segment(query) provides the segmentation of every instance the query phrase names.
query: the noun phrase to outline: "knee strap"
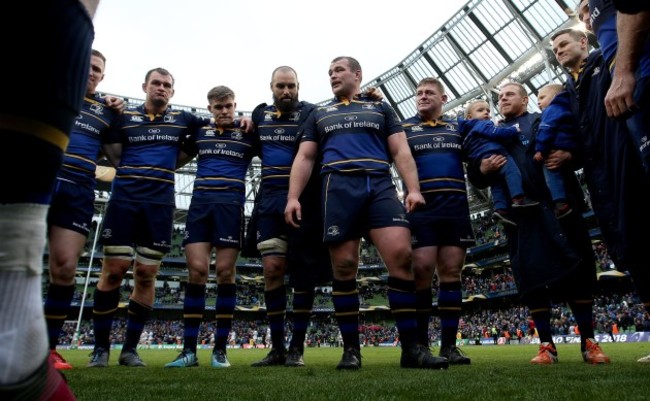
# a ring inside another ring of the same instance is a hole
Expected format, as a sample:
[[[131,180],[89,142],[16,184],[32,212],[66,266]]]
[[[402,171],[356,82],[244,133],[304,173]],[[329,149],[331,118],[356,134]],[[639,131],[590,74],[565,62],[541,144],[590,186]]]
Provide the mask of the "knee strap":
[[[103,247],[103,252],[105,257],[115,259],[130,260],[129,261],[133,259],[134,251],[133,247],[127,246],[108,245]]]
[[[260,252],[262,256],[269,256],[273,255],[280,256],[286,256],[288,246],[287,241],[279,238],[272,238],[261,242],[257,244],[257,248]]]
[[[153,265],[160,266],[163,256],[164,258],[165,253],[157,250],[146,247],[136,247],[136,255],[135,260],[139,263],[145,265]]]

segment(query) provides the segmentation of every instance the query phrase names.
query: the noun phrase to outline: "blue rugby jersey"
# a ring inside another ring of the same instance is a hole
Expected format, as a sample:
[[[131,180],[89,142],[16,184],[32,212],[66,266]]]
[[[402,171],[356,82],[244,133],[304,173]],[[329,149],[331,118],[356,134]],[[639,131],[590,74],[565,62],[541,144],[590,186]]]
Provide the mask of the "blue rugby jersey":
[[[465,175],[463,160],[462,137],[455,122],[442,120],[432,121],[423,121],[418,115],[405,120],[402,124],[417,167],[420,189],[427,202],[425,208],[431,213],[452,217],[467,217],[469,213]]]
[[[590,21],[594,32],[600,45],[603,56],[611,69],[611,64],[614,60],[617,48],[616,15],[616,10],[611,0],[590,0],[589,4],[590,14]]]
[[[124,111],[114,128],[109,131],[107,143],[121,143],[123,147],[120,165],[117,170],[112,189],[111,199],[175,205],[175,178],[174,173],[179,153],[183,140],[199,128],[209,123],[209,119],[201,118],[187,111],[175,111],[170,107],[162,114],[153,115],[145,113],[144,104]]]
[[[185,149],[188,154],[198,156],[196,176],[193,189],[192,202],[208,203],[223,202],[235,202],[243,206],[245,199],[245,180],[247,171],[252,158],[259,153],[259,138],[257,134],[244,132],[237,121],[233,127],[225,128],[217,127],[212,123],[199,129],[196,134],[191,136]]]
[[[616,19],[617,11],[611,0],[589,0],[590,18],[593,30],[601,47],[602,53],[611,72],[615,67],[615,59],[618,41],[616,26]],[[650,40],[646,40],[645,45],[640,56],[637,71],[637,78],[650,76]]]
[[[66,150],[61,168],[57,178],[88,187],[94,188],[96,184],[95,171],[101,148],[101,144],[107,134],[109,129],[115,122],[119,114],[114,110],[106,106],[105,100],[96,94],[90,97],[85,97],[82,106],[80,113],[74,122],[70,136],[70,141]]]
[[[296,109],[289,113],[282,113],[273,105],[264,105],[258,106],[253,114],[252,118],[257,130],[261,146],[262,190],[269,195],[277,192],[287,192],[289,187],[289,180],[290,172],[296,151],[299,126],[315,106],[310,103],[301,101]]]
[[[348,173],[390,174],[390,168],[392,160],[387,143],[388,136],[403,131],[402,127],[392,107],[387,102],[377,101],[362,97],[349,101],[342,101],[334,99],[324,106],[316,108],[311,114],[304,127],[302,140],[319,142],[319,147],[322,158],[321,175],[333,172]]]

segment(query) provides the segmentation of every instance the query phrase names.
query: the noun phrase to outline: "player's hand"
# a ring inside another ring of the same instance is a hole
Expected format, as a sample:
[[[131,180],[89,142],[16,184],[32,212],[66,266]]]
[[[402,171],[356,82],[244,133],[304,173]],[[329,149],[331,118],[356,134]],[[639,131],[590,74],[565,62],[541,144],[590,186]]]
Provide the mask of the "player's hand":
[[[288,199],[284,214],[286,223],[296,228],[300,227],[300,222],[302,218],[301,211],[301,206],[300,202],[296,199]]]
[[[498,171],[501,167],[505,165],[507,161],[506,157],[502,155],[494,154],[487,158],[481,160],[480,170],[482,174],[487,175],[493,172]]]
[[[627,119],[631,114],[637,110],[637,106],[633,99],[633,94],[636,83],[636,79],[633,73],[625,73],[620,71],[616,71],[613,78],[608,91],[604,100],[608,117],[619,119]]]
[[[109,95],[105,97],[104,98],[107,106],[117,111],[117,112],[122,113],[126,107],[126,103],[124,99],[123,98],[110,95]]]
[[[251,118],[249,117],[243,117],[239,120],[240,126],[245,132],[250,132],[254,130],[254,124]]]
[[[544,163],[545,167],[551,170],[559,168],[564,164],[572,159],[572,155],[571,152],[564,150],[552,150],[546,158]]]
[[[368,87],[363,94],[364,95],[376,101],[380,101],[384,99],[384,96],[380,89],[375,87]]]
[[[405,206],[407,212],[411,212],[422,206],[426,203],[423,196],[420,192],[413,192],[409,191],[405,200]]]

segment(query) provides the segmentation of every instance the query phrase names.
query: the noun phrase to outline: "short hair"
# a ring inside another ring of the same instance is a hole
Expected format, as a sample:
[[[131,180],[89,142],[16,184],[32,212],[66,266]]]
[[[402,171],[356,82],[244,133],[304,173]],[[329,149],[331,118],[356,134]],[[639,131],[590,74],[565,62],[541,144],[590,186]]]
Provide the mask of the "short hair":
[[[229,97],[235,98],[235,94],[233,90],[226,86],[220,85],[222,86],[217,86],[213,88],[208,92],[207,97],[208,101],[215,100],[215,101],[220,100],[226,99]]]
[[[520,83],[515,81],[512,81],[505,83],[500,86],[499,89],[500,90],[507,86],[514,86],[518,88],[519,94],[523,97],[528,97],[528,95],[527,91],[524,86]]]
[[[362,71],[362,69],[360,63],[355,58],[347,56],[341,56],[334,58],[331,63],[335,63],[344,59],[348,61],[347,62],[349,66],[352,71],[356,71],[357,70]]]
[[[561,35],[565,34],[569,34],[571,37],[577,41],[579,41],[582,39],[588,40],[586,33],[578,29],[572,28],[566,28],[559,30],[552,34],[551,39],[551,41],[553,41],[558,37]]]
[[[99,58],[106,64],[106,59],[104,55],[99,51],[95,49],[92,49],[91,52],[91,56],[95,56]]]
[[[445,88],[441,81],[439,79],[432,77],[425,77],[419,81],[416,88],[418,88],[424,85],[435,85],[439,90],[441,94],[445,94]]]
[[[475,99],[471,101],[470,101],[468,105],[466,107],[464,111],[464,117],[467,119],[477,104],[482,103],[484,103],[488,105],[489,108],[489,104],[486,100],[482,99]]]
[[[146,73],[145,78],[145,83],[148,83],[151,74],[155,72],[160,74],[164,76],[170,76],[172,80],[172,87],[174,86],[175,80],[172,74],[167,70],[161,67],[157,67],[150,70]]]
[[[272,73],[271,81],[273,81],[274,78],[277,72],[291,72],[296,76],[296,80],[298,79],[297,72],[292,67],[288,66],[280,66],[276,68],[275,68]]]
[[[561,84],[555,83],[549,83],[539,89],[538,93],[542,91],[543,90],[547,90],[552,92],[554,96],[563,91],[565,87]]]

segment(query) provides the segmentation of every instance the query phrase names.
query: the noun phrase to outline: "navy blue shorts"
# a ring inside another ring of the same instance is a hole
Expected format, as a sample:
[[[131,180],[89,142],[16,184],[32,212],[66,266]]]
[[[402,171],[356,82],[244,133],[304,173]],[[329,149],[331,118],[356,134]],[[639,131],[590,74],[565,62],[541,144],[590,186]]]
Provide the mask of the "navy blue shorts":
[[[56,226],[78,232],[87,237],[90,232],[94,210],[94,204],[95,194],[93,188],[80,185],[59,179],[56,183],[50,208],[49,208],[47,220],[48,226]]]
[[[418,213],[409,215],[409,220],[411,224],[412,249],[430,246],[456,246],[466,249],[476,244],[471,225],[471,220],[469,218],[423,218]]]
[[[190,243],[207,242],[213,246],[227,248],[235,248],[240,249],[243,241],[243,232],[244,212],[243,207],[235,204],[213,203],[208,204],[191,204],[188,211],[183,246]]]
[[[397,197],[397,192],[390,175],[339,174],[331,173],[323,177],[322,207],[324,218],[324,230],[323,241],[329,243],[337,243],[360,238],[366,235],[370,229],[396,226],[401,227],[409,227],[404,206]]]
[[[100,243],[104,246],[142,246],[165,253],[170,252],[171,244],[173,225],[174,206],[163,204],[152,204],[136,202],[111,200],[108,204],[103,221]]]
[[[289,227],[285,222],[284,213],[287,202],[287,197],[286,193],[270,194],[264,193],[261,198],[258,207],[257,236],[257,243],[274,238],[280,238],[287,241]]]

